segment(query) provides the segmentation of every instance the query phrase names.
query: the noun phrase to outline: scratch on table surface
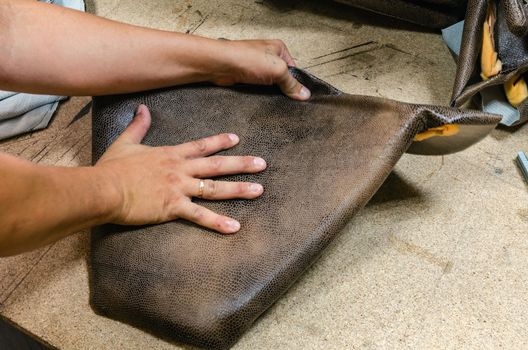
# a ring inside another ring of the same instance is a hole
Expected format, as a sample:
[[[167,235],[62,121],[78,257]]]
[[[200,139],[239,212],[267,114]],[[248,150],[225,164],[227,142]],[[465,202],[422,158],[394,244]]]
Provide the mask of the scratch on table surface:
[[[205,23],[209,16],[209,14],[207,14],[193,29],[189,29],[185,32],[188,34],[193,34]],[[199,13],[200,15],[201,17],[201,13]]]
[[[350,50],[362,47],[368,45],[377,43],[374,41],[367,41],[353,46],[335,51],[325,54],[324,54],[320,56],[314,57],[311,59],[315,60],[326,57],[332,55],[344,52]]]
[[[441,268],[444,273],[448,273],[452,270],[453,266],[453,262],[443,257],[439,257],[433,253],[422,247],[407,241],[403,240],[399,238],[393,234],[389,234],[389,240],[393,247],[397,249],[401,253],[414,255],[428,262]]]
[[[419,62],[425,61],[427,63],[431,65],[435,65],[437,63],[427,58],[417,54],[410,52],[404,50],[393,44],[389,43],[386,44],[384,44],[384,47],[391,49],[396,51],[419,59]]]
[[[57,163],[63,159],[65,155],[69,153],[73,148],[82,142],[82,139],[77,139],[74,143],[67,148],[58,158],[58,159]]]
[[[44,145],[36,154],[35,154],[31,157],[31,161],[35,161],[36,158],[41,154],[48,148],[49,144]],[[41,157],[40,159],[35,162],[37,162],[41,159],[43,158]]]
[[[91,138],[88,138],[86,142],[84,142],[74,154],[71,158],[69,162],[71,163],[78,158],[79,154],[84,150],[85,150],[86,147],[91,144]],[[90,152],[91,150],[91,149],[87,151]],[[82,165],[81,163],[80,165]]]
[[[357,48],[363,48],[363,49],[347,54],[343,56],[339,56],[328,60],[303,67],[304,69],[308,69],[328,64],[334,62],[343,60],[362,54],[378,50],[384,47],[377,42],[373,41],[367,44],[358,46]],[[333,55],[335,53],[329,53],[331,54],[320,56],[323,57],[328,57]],[[345,52],[354,49],[349,49],[340,52]]]
[[[39,141],[40,140],[35,140],[35,141],[31,143],[29,141],[28,143],[21,151],[17,152],[17,156],[21,156],[22,152],[23,153],[32,146],[36,145]]]
[[[45,250],[36,260],[34,263],[32,263],[30,268],[24,273],[22,277],[18,280],[15,279],[6,289],[6,295],[1,297],[3,298],[0,301],[0,305],[3,305],[9,298],[12,294],[25,280],[35,268],[38,265],[51,249],[54,245],[56,243],[51,243]]]
[[[430,180],[429,179],[431,178],[443,168],[444,164],[444,159],[445,161],[444,155],[442,155],[441,158],[440,166],[436,169],[431,172],[431,173],[426,176],[426,179]]]
[[[342,71],[341,71],[327,75],[323,75],[322,78],[326,79],[341,75],[347,74],[348,75],[351,77],[355,78],[359,78],[357,74],[350,74],[348,73],[356,72],[356,69],[347,69]]]

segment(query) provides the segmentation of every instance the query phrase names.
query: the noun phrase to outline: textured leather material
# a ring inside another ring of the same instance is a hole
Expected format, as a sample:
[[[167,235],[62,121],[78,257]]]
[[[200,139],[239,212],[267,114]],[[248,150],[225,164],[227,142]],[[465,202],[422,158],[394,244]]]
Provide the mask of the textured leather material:
[[[512,33],[518,36],[523,36],[527,34],[528,30],[528,7],[524,0],[503,0],[506,11],[506,16],[507,22]]]
[[[466,6],[468,0],[393,0],[389,1],[383,0],[337,0],[337,1],[384,15],[396,18],[430,28],[439,29],[447,27],[463,19]]]
[[[506,18],[508,12],[506,11],[505,2],[503,4],[498,6],[498,20],[496,26],[496,42],[498,55],[502,62],[503,70],[506,71],[511,71],[527,63],[528,63],[528,37],[518,36],[510,31],[510,26]]]
[[[504,1],[498,1],[497,12],[497,22],[495,28],[495,38],[498,55],[503,65],[501,73],[485,81],[480,78],[480,67],[479,60],[482,42],[482,29],[486,16],[487,2],[479,0],[469,0],[462,41],[460,55],[458,59],[457,69],[451,105],[459,107],[470,101],[480,91],[491,86],[502,85],[517,75],[524,74],[528,69],[528,36],[519,36],[511,32],[511,28],[515,26],[511,23],[512,17],[516,17],[511,11],[519,7],[512,7],[514,0]],[[526,108],[519,109],[522,122],[528,118]],[[525,12],[526,5],[519,4]]]
[[[173,145],[224,132],[237,132],[241,141],[237,147],[220,153],[226,155],[253,155],[265,158],[269,166],[263,173],[222,177],[227,180],[260,182],[266,190],[258,200],[196,201],[210,209],[241,220],[242,230],[234,235],[221,235],[182,220],[154,226],[134,227],[107,225],[95,228],[92,233],[90,264],[91,304],[97,313],[135,326],[172,341],[178,341],[208,348],[224,348],[232,345],[251,324],[284,293],[320,254],[351,218],[374,194],[411,143],[416,133],[445,124],[478,125],[496,125],[501,118],[481,112],[457,110],[453,108],[407,104],[380,98],[345,94],[322,81],[300,70],[292,69],[292,73],[313,92],[309,102],[298,102],[285,97],[274,87],[190,85],[136,94],[93,98],[93,154],[95,162],[130,122],[138,105],[143,103],[150,107],[154,121],[143,143],[152,146]]]

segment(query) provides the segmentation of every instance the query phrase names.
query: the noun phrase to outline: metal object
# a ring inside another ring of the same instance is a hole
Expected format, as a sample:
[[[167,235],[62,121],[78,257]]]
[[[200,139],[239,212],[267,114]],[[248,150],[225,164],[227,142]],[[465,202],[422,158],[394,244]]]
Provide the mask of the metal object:
[[[203,197],[203,196],[205,184],[206,183],[202,180],[200,180],[199,183],[198,196],[196,197],[201,198]]]
[[[496,126],[495,124],[483,125],[470,125],[460,124],[460,129],[457,134],[450,136],[431,137],[431,138],[421,141],[414,141],[407,151],[407,153],[425,155],[443,155],[458,152],[465,149],[486,137]]]
[[[525,180],[528,182],[528,159],[526,155],[523,151],[519,151],[517,157],[517,162],[520,169],[523,174]]]

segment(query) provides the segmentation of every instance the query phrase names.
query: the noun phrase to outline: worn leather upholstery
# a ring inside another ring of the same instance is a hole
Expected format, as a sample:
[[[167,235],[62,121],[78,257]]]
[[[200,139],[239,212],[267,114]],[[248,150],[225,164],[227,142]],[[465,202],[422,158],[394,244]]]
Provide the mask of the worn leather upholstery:
[[[385,0],[336,0],[350,5],[360,8],[420,25],[425,27],[439,29],[444,28],[463,19],[466,6],[467,0],[393,0],[389,1]]]
[[[220,153],[226,155],[255,155],[267,159],[268,167],[263,173],[223,177],[233,181],[255,181],[264,184],[265,192],[258,200],[196,201],[213,210],[240,220],[243,229],[237,234],[224,236],[182,220],[154,226],[132,227],[106,225],[93,229],[91,245],[91,304],[97,313],[133,325],[169,340],[184,342],[207,348],[226,348],[233,344],[250,325],[288,289],[377,190],[418,132],[447,123],[467,125],[496,125],[500,118],[480,112],[460,111],[452,108],[407,104],[380,98],[345,94],[301,70],[292,69],[293,74],[314,94],[309,102],[298,102],[285,97],[274,87],[239,86],[230,88],[205,85],[192,85],[135,94],[94,98],[93,117],[93,154],[95,162],[130,122],[139,103],[144,103],[152,109],[153,123],[143,143],[154,146],[172,145],[223,132],[236,132],[241,140],[237,147]]]
[[[495,28],[495,37],[497,53],[503,65],[501,73],[485,81],[481,81],[479,60],[482,42],[482,29],[486,16],[487,2],[482,0],[469,0],[462,41],[460,54],[457,65],[457,70],[452,97],[451,105],[459,107],[470,101],[477,93],[490,86],[501,85],[508,81],[517,74],[524,74],[528,69],[528,37],[525,33],[528,29],[526,22],[528,6],[523,4],[523,0],[497,0],[497,22]],[[519,123],[528,120],[528,111],[526,107],[527,101],[519,109],[521,116]]]

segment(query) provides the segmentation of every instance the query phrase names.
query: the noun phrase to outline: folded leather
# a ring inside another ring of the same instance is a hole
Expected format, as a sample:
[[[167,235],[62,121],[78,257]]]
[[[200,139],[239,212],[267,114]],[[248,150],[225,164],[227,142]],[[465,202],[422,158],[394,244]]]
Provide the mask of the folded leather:
[[[154,146],[172,145],[223,132],[237,132],[241,141],[237,147],[220,153],[226,155],[253,155],[265,158],[269,167],[260,174],[227,176],[222,178],[232,181],[254,181],[264,184],[264,195],[256,200],[196,201],[214,211],[237,218],[242,224],[241,232],[224,236],[182,220],[154,226],[134,227],[107,225],[96,228],[92,232],[90,263],[91,304],[97,313],[135,326],[171,341],[178,341],[208,348],[226,348],[233,344],[252,323],[284,293],[314,261],[351,218],[375,193],[418,132],[445,124],[470,125],[496,125],[501,118],[480,112],[462,111],[451,108],[409,104],[379,98],[345,94],[322,81],[300,70],[292,69],[292,73],[313,92],[309,102],[300,102],[284,97],[276,87],[235,86],[230,88],[205,85],[191,85],[135,94],[94,98],[93,115],[93,153],[95,162],[130,122],[139,103],[143,103],[151,108],[154,122],[143,143]]]
[[[494,33],[495,43],[499,59],[502,61],[502,68],[500,73],[482,82],[480,75],[480,66],[478,62],[481,52],[483,29],[483,24],[486,19],[487,1],[475,0],[469,0],[464,27],[461,49],[457,65],[457,69],[451,102],[452,106],[460,107],[471,100],[481,91],[489,87],[503,84],[528,71],[528,36],[526,36],[527,27],[526,23],[527,6],[523,4],[523,0],[504,0],[496,1],[497,6],[497,20]],[[520,116],[519,124],[528,120],[527,108],[518,108]]]
[[[527,34],[528,30],[528,7],[524,0],[501,0],[504,2],[505,10],[505,14],[507,22],[512,33],[518,36],[523,36]]]
[[[420,25],[425,27],[439,29],[444,28],[461,20],[464,16],[467,0],[423,0],[419,1],[413,0],[393,0],[389,1],[383,0],[336,0],[340,2],[377,13]]]

